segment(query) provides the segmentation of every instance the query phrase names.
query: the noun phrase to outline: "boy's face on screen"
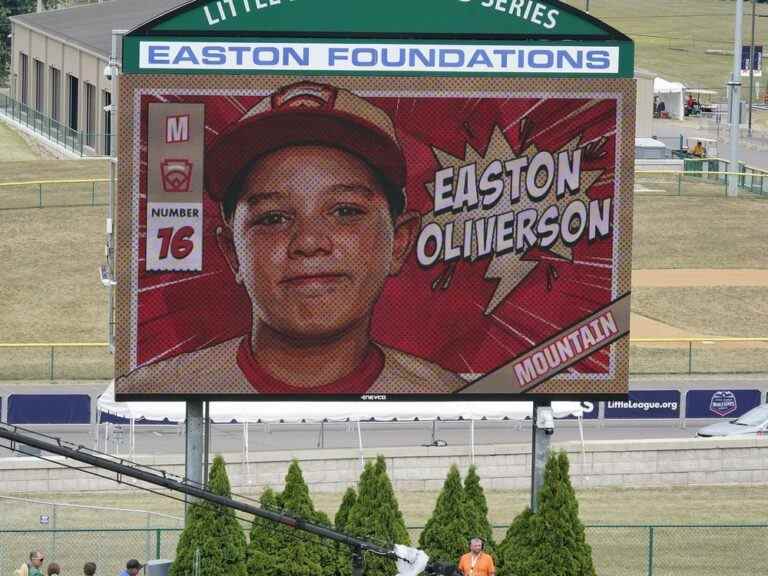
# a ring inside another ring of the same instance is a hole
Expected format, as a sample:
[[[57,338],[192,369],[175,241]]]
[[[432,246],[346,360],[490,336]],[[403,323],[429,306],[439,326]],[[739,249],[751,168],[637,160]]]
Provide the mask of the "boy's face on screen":
[[[371,168],[359,158],[339,149],[322,146],[289,146],[259,158],[246,176],[230,226],[231,238],[223,240],[222,246],[239,283],[243,284],[252,302],[255,316],[276,331],[291,338],[312,340],[333,338],[369,319],[387,277],[398,272],[408,254],[417,223],[402,216],[393,223],[385,191]]]

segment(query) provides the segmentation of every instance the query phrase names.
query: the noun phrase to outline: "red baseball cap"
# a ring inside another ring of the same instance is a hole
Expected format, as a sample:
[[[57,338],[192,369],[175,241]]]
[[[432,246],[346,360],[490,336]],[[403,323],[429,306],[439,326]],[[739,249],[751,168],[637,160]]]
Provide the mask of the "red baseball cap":
[[[390,118],[384,111],[350,92],[327,84],[304,81],[285,86],[262,100],[237,121],[220,134],[206,152],[205,167],[205,187],[209,196],[218,201],[224,200],[230,192],[230,187],[242,170],[253,160],[268,153],[290,145],[324,145],[342,149],[359,157],[382,174],[393,186],[388,194],[399,194],[398,198],[389,198],[391,206],[405,207],[406,163],[396,137],[394,126]]]

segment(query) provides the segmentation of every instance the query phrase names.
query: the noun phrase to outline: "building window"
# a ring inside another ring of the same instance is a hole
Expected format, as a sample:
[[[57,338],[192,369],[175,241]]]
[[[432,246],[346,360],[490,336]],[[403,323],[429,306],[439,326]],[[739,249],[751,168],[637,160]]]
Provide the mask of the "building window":
[[[111,114],[108,107],[111,105],[111,93],[107,91],[103,91],[103,98],[104,116],[102,125],[104,126],[104,155],[111,156]]]
[[[45,109],[45,91],[44,68],[44,63],[34,58],[33,62],[34,64],[35,92],[35,109],[39,112],[44,113]]]
[[[96,87],[86,82],[85,84],[85,141],[88,146],[95,147],[96,137]]]
[[[79,103],[79,96],[78,92],[79,84],[78,78],[72,75],[67,74],[67,100],[68,104],[67,117],[67,126],[73,130],[77,130],[79,124],[78,119]]]
[[[22,104],[26,105],[28,101],[28,58],[26,54],[19,52],[19,68],[20,90],[20,98]]]
[[[59,114],[61,98],[61,73],[58,69],[51,66],[51,117],[58,122],[60,117]]]

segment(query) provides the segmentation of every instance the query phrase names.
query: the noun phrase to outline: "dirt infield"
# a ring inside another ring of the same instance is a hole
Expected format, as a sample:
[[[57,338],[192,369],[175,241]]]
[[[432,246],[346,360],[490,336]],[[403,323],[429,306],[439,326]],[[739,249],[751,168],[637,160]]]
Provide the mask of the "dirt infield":
[[[697,335],[689,331],[675,327],[660,321],[652,319],[637,313],[631,313],[630,324],[630,333],[632,338],[685,338],[696,337]]]
[[[663,288],[705,287],[726,286],[735,286],[768,287],[768,268],[765,269],[738,269],[734,270],[722,269],[667,269],[645,270],[633,270],[632,277],[632,288],[658,287]],[[768,256],[766,256],[766,266],[768,267]]]
[[[679,289],[734,288],[765,288],[768,297],[768,268],[764,269],[658,269],[634,270],[632,277],[632,290],[653,289],[672,289],[680,296]],[[707,327],[697,326],[686,314],[674,315],[659,301],[658,311],[648,311],[647,303],[641,307],[637,300],[631,318],[631,335],[636,338],[682,338],[712,335],[720,330],[714,330],[711,322]],[[695,297],[693,290],[689,297]],[[638,313],[641,308],[644,314]],[[735,334],[723,334],[730,336]]]

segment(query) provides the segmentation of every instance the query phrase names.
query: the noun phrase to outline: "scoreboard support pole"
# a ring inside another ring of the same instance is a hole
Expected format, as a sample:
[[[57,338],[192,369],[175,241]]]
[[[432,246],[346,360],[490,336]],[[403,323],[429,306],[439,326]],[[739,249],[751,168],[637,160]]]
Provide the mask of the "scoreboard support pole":
[[[187,481],[199,487],[203,486],[203,466],[204,434],[205,428],[203,410],[203,400],[187,399],[186,404],[185,435],[185,477]],[[188,496],[186,511],[189,512],[189,506],[190,500]]]
[[[532,416],[532,450],[531,459],[532,463],[531,482],[531,509],[534,513],[538,513],[539,503],[539,494],[543,485],[544,473],[550,450],[551,438],[554,431],[554,422],[549,401],[534,401]]]

